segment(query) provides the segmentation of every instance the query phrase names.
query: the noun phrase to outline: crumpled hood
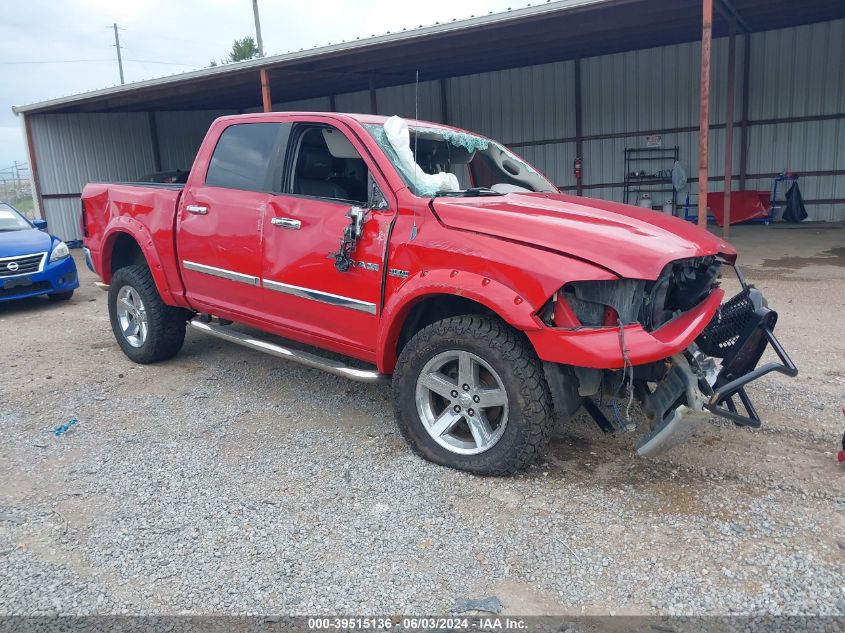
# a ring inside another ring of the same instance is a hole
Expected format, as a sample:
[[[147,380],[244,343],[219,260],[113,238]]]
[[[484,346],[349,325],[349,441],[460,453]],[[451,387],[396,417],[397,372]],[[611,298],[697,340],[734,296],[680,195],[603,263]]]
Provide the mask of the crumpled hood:
[[[0,231],[0,258],[7,257],[32,254],[49,251],[51,250],[52,242],[50,235],[40,230],[34,228],[14,231]]]
[[[549,193],[516,193],[493,197],[457,198],[440,197],[433,200],[434,212],[443,224],[451,228],[471,231],[549,249],[597,264],[624,278],[656,279],[667,264],[675,260],[722,253],[729,260],[735,259],[736,250],[724,241],[689,222],[659,213],[624,204]]]

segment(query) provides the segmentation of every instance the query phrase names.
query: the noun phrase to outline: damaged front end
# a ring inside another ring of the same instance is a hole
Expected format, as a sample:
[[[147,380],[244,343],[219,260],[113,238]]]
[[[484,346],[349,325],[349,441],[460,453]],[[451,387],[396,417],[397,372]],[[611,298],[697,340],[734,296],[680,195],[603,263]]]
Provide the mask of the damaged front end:
[[[647,391],[641,396],[644,410],[653,423],[651,431],[638,446],[638,453],[643,456],[655,455],[685,439],[704,420],[711,414],[726,418],[740,426],[759,427],[762,421],[745,388],[751,382],[774,371],[793,377],[799,372],[773,332],[778,314],[769,308],[760,290],[748,284],[739,269],[735,268],[742,290],[722,305],[712,320],[685,353],[672,358],[673,367],[667,374],[667,379],[653,392]],[[757,366],[769,344],[780,362],[770,362]],[[678,399],[665,406],[674,394]],[[738,404],[745,410],[741,413]]]
[[[637,451],[640,456],[655,456],[680,443],[714,415],[726,418],[741,426],[760,427],[761,419],[746,390],[748,384],[773,371],[790,376],[798,375],[796,367],[773,333],[778,314],[769,308],[761,292],[747,282],[739,269],[734,267],[741,289],[739,293],[719,306],[711,320],[686,347],[661,360],[643,364],[630,363],[629,356],[638,356],[633,343],[625,341],[627,326],[640,327],[656,336],[660,329],[706,300],[719,285],[724,262],[713,256],[671,263],[656,281],[622,280],[615,282],[590,282],[567,284],[560,293],[582,327],[608,329],[615,326],[624,363],[621,371],[571,367],[568,373],[577,385],[577,394],[563,389],[567,372],[547,372],[557,402],[568,402],[571,411],[574,396],[606,433],[616,429],[591,398],[605,392],[614,397],[613,408],[617,426],[630,430],[636,426],[629,413],[634,397],[639,402],[649,429],[638,445]],[[780,361],[757,366],[769,345]],[[552,322],[561,311],[559,306],[551,315]]]

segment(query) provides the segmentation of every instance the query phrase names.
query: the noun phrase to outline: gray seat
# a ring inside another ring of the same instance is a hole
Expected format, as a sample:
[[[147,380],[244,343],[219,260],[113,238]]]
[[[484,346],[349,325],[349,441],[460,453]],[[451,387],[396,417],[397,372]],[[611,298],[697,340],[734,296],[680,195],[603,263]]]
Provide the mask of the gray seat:
[[[311,196],[327,198],[348,199],[348,194],[342,187],[328,179],[332,171],[332,156],[326,149],[309,146],[302,146],[300,150],[294,185],[294,193]]]

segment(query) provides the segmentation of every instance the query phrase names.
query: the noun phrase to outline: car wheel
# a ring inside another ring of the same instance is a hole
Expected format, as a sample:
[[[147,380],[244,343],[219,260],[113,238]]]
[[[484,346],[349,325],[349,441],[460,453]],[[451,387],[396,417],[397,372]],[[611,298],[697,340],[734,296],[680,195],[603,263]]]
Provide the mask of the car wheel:
[[[538,458],[548,441],[553,422],[551,397],[541,364],[533,349],[523,336],[498,319],[478,316],[461,316],[438,321],[417,333],[402,350],[393,379],[393,397],[400,431],[413,450],[426,459],[445,466],[485,475],[509,475],[527,467]]]
[[[122,350],[133,361],[144,364],[152,363],[172,358],[181,348],[184,341],[188,313],[182,309],[169,306],[162,301],[149,270],[145,265],[133,265],[119,269],[114,275],[109,288],[108,300],[110,320],[115,337]]]
[[[53,301],[63,301],[70,300],[74,294],[74,290],[68,291],[48,294],[48,298]]]

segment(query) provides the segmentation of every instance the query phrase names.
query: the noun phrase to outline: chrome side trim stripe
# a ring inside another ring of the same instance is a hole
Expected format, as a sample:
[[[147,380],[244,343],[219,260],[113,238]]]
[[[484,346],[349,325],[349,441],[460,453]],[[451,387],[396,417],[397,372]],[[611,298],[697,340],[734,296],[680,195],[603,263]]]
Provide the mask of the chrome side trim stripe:
[[[221,278],[254,286],[259,286],[260,282],[259,278],[241,273],[194,262],[183,259],[183,265],[185,269]]]
[[[271,290],[333,305],[360,311],[370,314],[376,315],[376,304],[334,294],[288,284],[276,281],[265,279],[261,279],[264,287]]]

